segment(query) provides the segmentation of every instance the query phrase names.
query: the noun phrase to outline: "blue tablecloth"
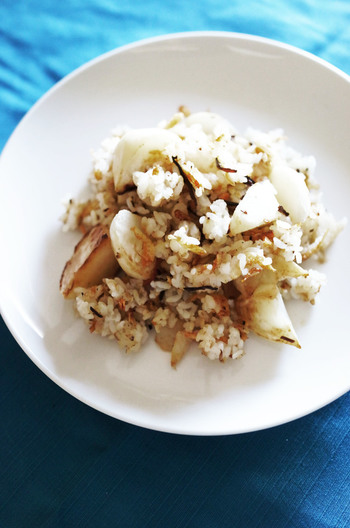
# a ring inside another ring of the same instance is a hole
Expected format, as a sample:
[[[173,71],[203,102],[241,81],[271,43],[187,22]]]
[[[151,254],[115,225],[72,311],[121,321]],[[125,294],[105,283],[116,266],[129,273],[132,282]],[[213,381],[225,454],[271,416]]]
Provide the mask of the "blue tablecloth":
[[[327,527],[342,528],[350,526],[350,441],[349,394],[305,418],[265,431],[234,436],[214,437],[189,437],[149,431],[110,418],[86,406],[61,390],[34,366],[17,344],[1,320],[0,329],[0,425],[0,528],[58,528],[147,527],[294,528]],[[321,57],[350,74],[350,0],[244,0],[168,0],[134,0],[129,2],[114,0],[1,0],[0,8],[0,151],[20,119],[36,100],[58,80],[86,61],[126,43],[161,34],[194,30],[223,30],[254,34],[272,38],[300,47]]]

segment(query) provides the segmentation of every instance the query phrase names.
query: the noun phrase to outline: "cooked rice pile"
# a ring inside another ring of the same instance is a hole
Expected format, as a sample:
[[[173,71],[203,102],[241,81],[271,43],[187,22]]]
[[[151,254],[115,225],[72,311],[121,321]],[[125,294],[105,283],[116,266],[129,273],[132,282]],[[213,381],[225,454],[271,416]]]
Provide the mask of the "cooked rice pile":
[[[220,361],[241,357],[249,330],[270,340],[300,346],[282,299],[294,298],[313,303],[326,277],[321,272],[301,266],[311,256],[323,262],[325,251],[345,224],[337,221],[324,209],[314,177],[315,159],[310,156],[302,156],[288,146],[282,130],[265,133],[250,129],[242,136],[224,119],[216,114],[203,112],[192,114],[182,107],[170,120],[152,129],[116,130],[93,155],[93,172],[90,178],[91,198],[86,201],[69,200],[63,220],[65,229],[80,229],[84,236],[62,274],[61,291],[65,297],[74,298],[77,312],[89,325],[90,331],[113,338],[128,352],[138,350],[146,339],[150,329],[155,329],[157,344],[171,352],[171,362],[174,367],[184,354],[191,342],[196,342],[203,355]]]

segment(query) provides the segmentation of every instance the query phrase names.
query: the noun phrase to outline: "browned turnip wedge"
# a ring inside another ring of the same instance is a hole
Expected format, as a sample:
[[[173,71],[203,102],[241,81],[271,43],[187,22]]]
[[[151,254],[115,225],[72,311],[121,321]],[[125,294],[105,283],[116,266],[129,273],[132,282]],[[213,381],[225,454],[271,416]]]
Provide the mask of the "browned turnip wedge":
[[[286,309],[281,295],[277,286],[273,284],[260,284],[254,291],[250,297],[237,300],[237,308],[240,315],[249,329],[256,334],[269,340],[285,343],[300,348],[300,344]]]
[[[156,268],[156,262],[154,245],[148,236],[142,230],[141,217],[127,210],[121,210],[115,216],[111,224],[109,233],[110,233],[112,247],[116,258],[120,266],[126,274],[133,278],[145,280],[151,279],[155,272]]]
[[[182,330],[183,329],[183,325],[181,321],[177,321],[177,322],[173,328],[166,327],[162,327],[158,328],[156,333],[155,340],[158,345],[166,352],[171,352],[171,366],[175,368],[186,352],[190,345],[191,341],[185,334]]]
[[[265,180],[254,184],[250,187],[236,208],[232,216],[230,224],[230,232],[232,236],[255,228],[273,221],[276,219],[278,212],[278,202],[275,197],[276,192],[273,186],[268,180]]]
[[[277,192],[277,199],[281,206],[288,212],[293,223],[297,223],[304,222],[310,213],[311,202],[310,201],[310,194],[306,184],[304,174],[298,172],[290,167],[284,162],[278,159],[273,159],[269,178]]]
[[[119,266],[114,254],[111,244],[108,227],[103,225],[99,225],[94,227],[87,233],[84,236],[76,246],[72,257],[66,264],[60,280],[60,292],[67,298],[73,298],[75,288],[80,287],[87,288],[101,283],[103,278],[109,278],[115,276],[118,270]]]
[[[167,327],[157,327],[156,331],[155,340],[156,342],[163,351],[170,352],[172,351],[175,341],[177,333],[183,329],[183,324],[181,321],[177,321],[174,327],[171,328]]]
[[[115,150],[113,162],[113,171],[115,188],[117,192],[122,192],[129,187],[133,185],[133,173],[136,171],[143,171],[151,167],[155,159],[161,159],[162,157],[171,161],[171,157],[166,153],[166,149],[169,145],[176,149],[179,148],[181,143],[178,136],[170,131],[158,128],[135,129],[126,132],[118,144]]]
[[[191,342],[189,338],[188,339],[183,331],[178,331],[176,335],[173,347],[171,351],[171,367],[175,368],[184,355],[188,349]]]

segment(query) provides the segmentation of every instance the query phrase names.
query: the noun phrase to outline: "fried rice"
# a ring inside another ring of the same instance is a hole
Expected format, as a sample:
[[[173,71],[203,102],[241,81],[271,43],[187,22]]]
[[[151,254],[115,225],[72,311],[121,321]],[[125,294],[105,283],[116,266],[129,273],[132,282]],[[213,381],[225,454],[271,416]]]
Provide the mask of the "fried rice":
[[[337,222],[322,204],[320,190],[315,178],[315,158],[300,154],[289,146],[282,129],[263,132],[250,128],[242,135],[224,117],[208,112],[191,113],[185,108],[181,108],[170,119],[148,129],[115,129],[93,154],[93,169],[89,179],[91,195],[87,200],[68,199],[62,221],[65,230],[81,230],[83,237],[63,271],[60,288],[64,297],[73,299],[77,313],[88,324],[90,331],[115,340],[127,352],[139,350],[151,331],[155,330],[155,341],[165,350],[171,352],[171,365],[176,366],[192,342],[196,344],[200,352],[210,359],[223,361],[243,355],[245,342],[250,331],[264,338],[301,347],[284,304],[284,299],[293,298],[312,303],[326,280],[325,275],[308,266],[312,259],[322,262],[327,249],[345,225],[345,220]]]

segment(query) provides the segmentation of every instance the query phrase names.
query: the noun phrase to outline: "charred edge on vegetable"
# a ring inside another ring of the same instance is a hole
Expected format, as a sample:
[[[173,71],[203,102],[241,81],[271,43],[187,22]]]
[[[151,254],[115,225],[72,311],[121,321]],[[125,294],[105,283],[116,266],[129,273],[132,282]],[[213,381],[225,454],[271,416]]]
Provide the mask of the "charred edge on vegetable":
[[[104,317],[91,306],[90,307],[90,311],[95,315],[100,318],[102,318]]]
[[[223,167],[220,163],[218,158],[215,158],[217,168],[222,171],[224,172],[231,173],[236,173],[237,171],[237,169],[233,169],[225,167]]]

